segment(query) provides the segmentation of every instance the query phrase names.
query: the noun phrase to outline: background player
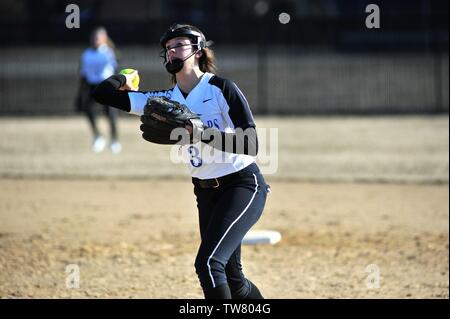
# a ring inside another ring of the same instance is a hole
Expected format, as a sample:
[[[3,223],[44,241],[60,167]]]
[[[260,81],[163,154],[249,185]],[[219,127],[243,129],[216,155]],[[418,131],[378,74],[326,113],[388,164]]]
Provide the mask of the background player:
[[[243,275],[241,263],[241,242],[244,236],[261,216],[269,189],[255,162],[258,144],[254,120],[248,102],[234,82],[216,76],[213,51],[208,47],[213,43],[206,40],[202,32],[194,26],[177,24],[170,27],[161,38],[160,43],[163,48],[164,65],[172,77],[175,86],[168,90],[144,92],[131,92],[133,74],[112,76],[100,84],[94,92],[94,96],[98,102],[110,105],[134,114],[142,115],[148,98],[152,96],[164,96],[187,105],[192,111],[201,114],[201,119],[204,125],[215,130],[221,138],[233,140],[235,145],[244,145],[243,151],[239,152],[238,147],[228,148],[215,138],[209,138],[195,144],[183,146],[183,153],[188,159],[188,166],[192,177],[199,215],[201,242],[195,262],[195,266],[204,294],[205,298],[222,298],[255,299],[263,298],[258,288]],[[238,128],[249,131],[245,139],[236,132]],[[221,150],[217,152],[211,152],[211,147]]]
[[[117,62],[113,42],[109,37],[105,28],[99,27],[92,31],[90,39],[92,45],[85,50],[81,56],[80,65],[80,85],[77,100],[77,110],[82,112],[86,115],[93,134],[92,151],[97,153],[103,151],[106,145],[106,140],[100,133],[96,122],[97,112],[92,93],[96,86],[102,81],[112,75],[117,71]],[[117,125],[117,110],[102,104],[103,112],[107,115],[110,126],[110,133],[111,137],[110,148],[113,154],[121,153],[122,147],[118,140]]]

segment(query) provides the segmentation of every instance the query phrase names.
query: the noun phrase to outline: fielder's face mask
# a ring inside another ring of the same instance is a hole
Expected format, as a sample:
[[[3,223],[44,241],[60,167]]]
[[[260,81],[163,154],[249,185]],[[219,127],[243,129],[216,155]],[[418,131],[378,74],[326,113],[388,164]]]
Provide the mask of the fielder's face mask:
[[[212,45],[214,43],[211,41],[206,41],[205,36],[199,31],[192,29],[192,26],[186,25],[176,25],[169,28],[160,39],[160,43],[163,48],[160,56],[164,59],[164,65],[167,71],[171,74],[175,74],[182,70],[185,61],[198,52],[203,49]],[[183,59],[175,58],[168,61],[167,57],[168,57],[167,51],[171,49],[180,47],[182,46],[191,46],[196,48],[193,52]],[[182,44],[174,46],[170,48],[166,48],[165,44],[170,40],[178,37],[187,37],[192,42],[189,44]]]

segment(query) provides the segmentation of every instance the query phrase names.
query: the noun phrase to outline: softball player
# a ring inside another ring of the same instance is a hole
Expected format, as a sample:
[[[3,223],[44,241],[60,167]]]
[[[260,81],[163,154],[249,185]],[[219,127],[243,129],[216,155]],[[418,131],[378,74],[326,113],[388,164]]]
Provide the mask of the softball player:
[[[234,140],[235,144],[244,143],[246,147],[239,151],[235,147],[231,149],[221,143],[212,144],[209,138],[194,144],[182,146],[187,157],[198,208],[201,242],[195,262],[195,266],[205,298],[223,299],[259,299],[263,298],[258,288],[243,275],[241,263],[241,242],[244,236],[261,216],[269,189],[255,162],[258,144],[254,121],[248,102],[235,83],[214,74],[216,70],[213,52],[209,47],[212,43],[206,40],[202,32],[194,26],[177,24],[170,27],[161,38],[160,42],[163,48],[164,65],[172,77],[174,85],[171,89],[159,91],[131,91],[133,75],[115,75],[104,81],[97,88],[93,95],[98,101],[141,116],[148,98],[154,96],[165,96],[186,105],[194,112],[200,114],[204,125],[215,130],[224,138]],[[213,147],[216,151],[209,160],[203,157],[203,153],[212,154],[210,151],[202,152],[201,148]],[[244,139],[236,133],[238,128],[251,132]]]
[[[94,101],[92,97],[92,92],[99,83],[115,73],[117,69],[117,63],[112,42],[109,38],[106,29],[99,27],[94,30],[91,34],[91,47],[87,48],[81,56],[80,65],[80,85],[77,100],[77,110],[86,114],[90,126],[94,137],[91,148],[96,153],[103,151],[106,145],[106,141],[99,131],[96,122],[96,113],[94,107]],[[110,148],[113,154],[120,153],[122,148],[117,136],[117,127],[116,123],[117,117],[117,110],[109,107],[106,105],[102,105],[103,111],[107,116],[109,121],[111,138]]]

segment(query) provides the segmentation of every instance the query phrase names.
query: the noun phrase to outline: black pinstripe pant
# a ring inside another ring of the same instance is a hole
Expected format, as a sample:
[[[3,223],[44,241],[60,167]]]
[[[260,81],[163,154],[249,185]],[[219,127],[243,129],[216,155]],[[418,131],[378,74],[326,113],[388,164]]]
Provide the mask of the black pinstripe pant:
[[[195,263],[195,267],[204,293],[205,298],[256,298],[259,294],[258,289],[243,275],[241,263],[241,241],[250,228],[257,222],[263,211],[269,186],[267,185],[256,164],[252,164],[238,172],[237,176],[216,188],[202,188],[193,178],[194,190],[197,200],[201,241]]]

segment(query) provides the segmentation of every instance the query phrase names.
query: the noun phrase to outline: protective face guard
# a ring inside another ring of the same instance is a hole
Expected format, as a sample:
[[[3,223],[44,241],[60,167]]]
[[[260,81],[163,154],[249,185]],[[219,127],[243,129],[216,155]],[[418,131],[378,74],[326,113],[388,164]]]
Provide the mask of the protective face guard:
[[[160,53],[160,57],[163,58],[165,63],[167,62],[167,49],[165,45],[169,40],[177,37],[186,37],[190,39],[191,43],[190,45],[197,47],[197,51],[211,46],[214,43],[211,41],[206,41],[206,40],[203,34],[197,31],[188,28],[185,26],[181,25],[174,28],[169,29],[160,39],[160,43],[163,49]],[[174,47],[171,48],[180,47],[178,46]],[[183,44],[179,46],[184,46]]]
[[[168,53],[167,55],[168,50],[173,49],[180,48],[178,47],[190,46],[194,47],[195,46],[199,47],[199,44],[194,44],[190,43],[188,44],[180,44],[169,48],[165,48],[161,50],[159,56],[164,59],[164,63],[165,63],[169,60],[167,59]],[[198,51],[197,49],[196,51]]]

